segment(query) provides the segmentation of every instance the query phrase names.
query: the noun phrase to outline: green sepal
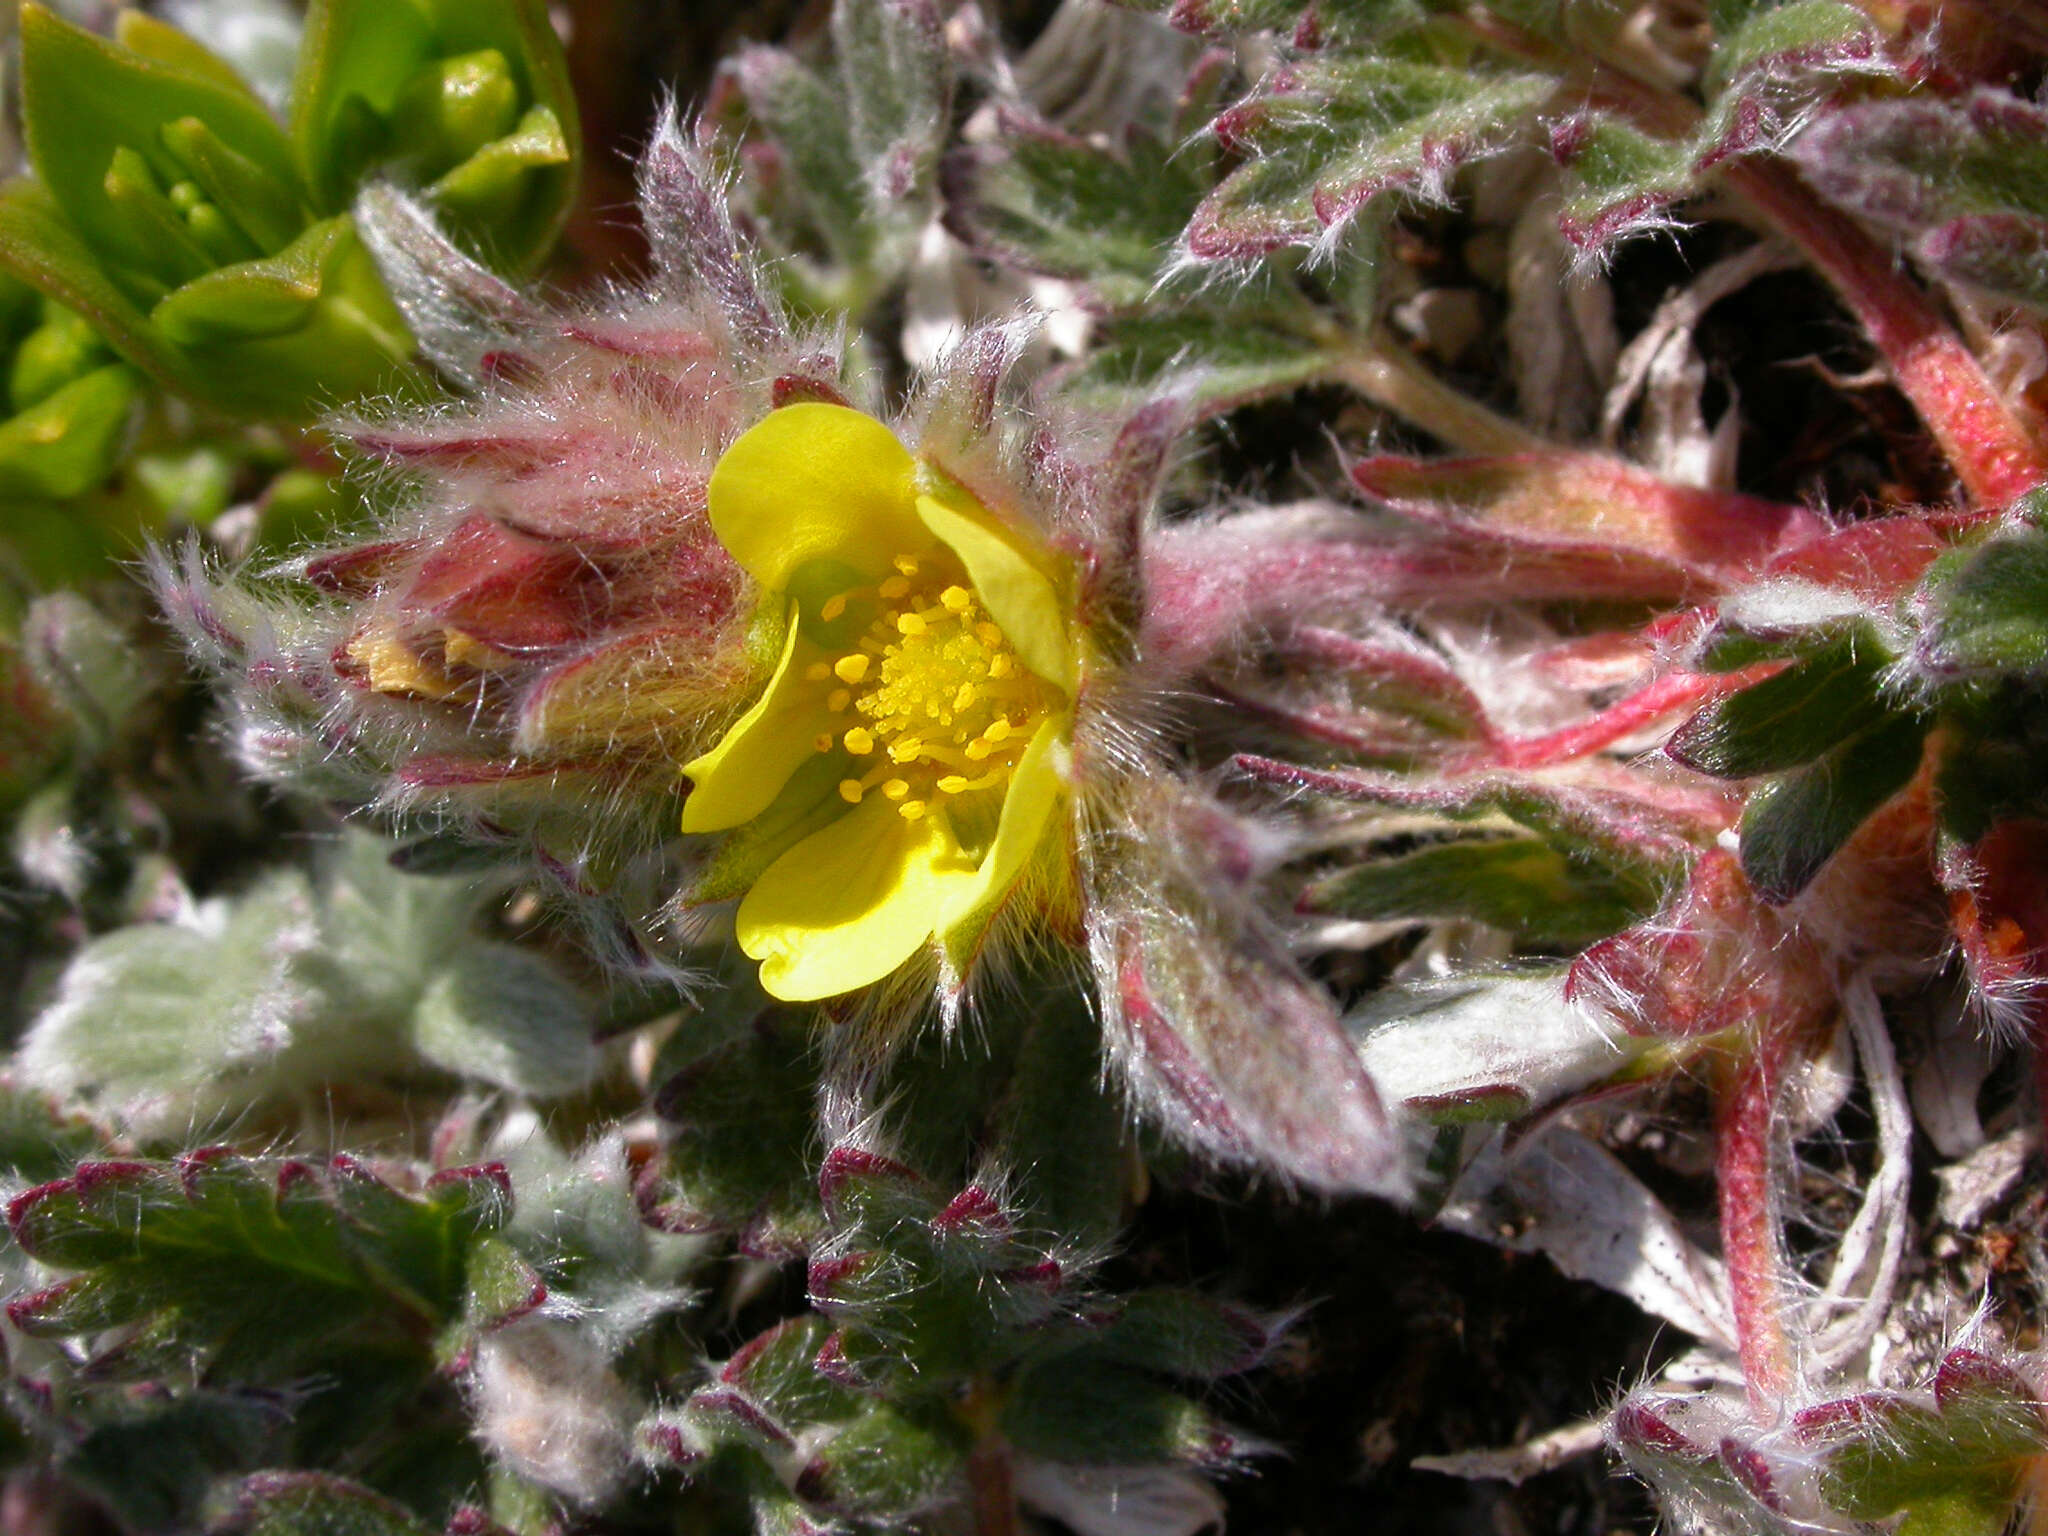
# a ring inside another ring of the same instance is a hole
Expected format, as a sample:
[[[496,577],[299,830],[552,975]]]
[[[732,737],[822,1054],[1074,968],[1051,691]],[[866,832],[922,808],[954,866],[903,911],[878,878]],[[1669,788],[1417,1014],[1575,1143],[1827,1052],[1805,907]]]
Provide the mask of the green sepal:
[[[1447,842],[1372,861],[1312,883],[1301,896],[1302,909],[1371,921],[1392,919],[1473,920],[1508,931],[1524,941],[1548,947],[1573,948],[1618,931],[1654,909],[1658,892],[1653,885],[1583,857],[1572,857],[1539,837],[1515,837]]]
[[[1868,625],[1860,625],[1773,676],[1703,708],[1674,732],[1667,749],[1672,757],[1699,772],[1730,779],[1782,772],[1810,761],[1853,734],[1879,722],[1891,711],[1880,696],[1884,670],[1894,658]]]
[[[1937,565],[1922,589],[1927,616],[1913,654],[1916,664],[1938,683],[1956,678],[1979,679],[1991,676],[2038,676],[2048,671],[2048,534],[2030,527],[1990,540],[1965,555],[1959,553]]]
[[[1765,901],[1782,902],[1797,896],[1866,819],[1910,782],[1920,763],[1928,722],[1916,714],[1898,713],[1860,731],[1798,769],[1756,787],[1744,805],[1740,837],[1741,864],[1753,888]]]

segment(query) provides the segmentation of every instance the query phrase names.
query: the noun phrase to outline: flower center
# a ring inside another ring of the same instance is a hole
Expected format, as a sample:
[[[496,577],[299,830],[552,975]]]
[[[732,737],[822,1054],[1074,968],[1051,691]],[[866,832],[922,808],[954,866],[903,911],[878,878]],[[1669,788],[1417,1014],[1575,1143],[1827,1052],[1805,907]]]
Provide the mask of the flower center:
[[[914,556],[894,559],[895,573],[876,586],[840,593],[826,602],[820,615],[827,623],[841,617],[850,602],[872,600],[877,614],[851,650],[831,663],[815,663],[806,675],[827,687],[826,709],[847,722],[816,738],[819,752],[842,747],[868,770],[837,785],[841,797],[854,805],[878,790],[910,821],[926,815],[933,799],[1003,788],[1048,708],[1044,685],[1020,661],[1008,640],[969,588]]]

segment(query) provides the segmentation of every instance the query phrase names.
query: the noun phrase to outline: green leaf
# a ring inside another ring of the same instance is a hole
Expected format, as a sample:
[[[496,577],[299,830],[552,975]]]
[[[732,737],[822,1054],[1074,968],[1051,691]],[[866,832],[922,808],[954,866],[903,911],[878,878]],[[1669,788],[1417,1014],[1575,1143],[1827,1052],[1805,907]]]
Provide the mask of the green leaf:
[[[188,34],[141,11],[124,8],[115,17],[113,35],[116,45],[144,58],[151,59],[186,74],[206,79],[233,93],[250,94],[247,84],[233,66]]]
[[[195,117],[185,117],[166,124],[160,132],[166,149],[179,160],[210,201],[221,210],[260,253],[276,252],[296,238],[307,222],[308,214],[301,190],[294,184],[277,181],[256,163],[227,144],[210,125]]]
[[[1302,909],[1371,921],[1468,919],[1506,930],[1526,942],[1547,947],[1574,948],[1620,930],[1654,909],[1656,891],[1618,871],[1566,854],[1539,837],[1510,837],[1446,842],[1370,862],[1314,882],[1302,893]]]
[[[1111,1242],[1121,1225],[1130,1178],[1128,1133],[1122,1102],[1104,1086],[1099,1061],[1099,1030],[1088,997],[1073,977],[1039,976],[1009,1006],[1028,1010],[1029,1021],[995,1112],[994,1160],[1015,1173],[1008,1195],[1042,1227],[1086,1248]]]
[[[138,1531],[196,1530],[200,1527],[206,1499],[215,1478],[223,1471],[237,1472],[279,1451],[288,1418],[275,1400],[203,1390],[174,1400],[139,1404],[121,1416],[93,1426],[62,1460],[62,1474],[106,1502],[124,1521],[127,1529]]]
[[[1917,771],[1928,726],[1924,717],[1905,713],[1889,716],[1834,746],[1817,759],[1752,791],[1743,809],[1740,844],[1742,865],[1753,887],[1765,901],[1787,901],[1802,891],[1832,856],[1874,812],[1906,786]]]
[[[809,1426],[849,1419],[862,1407],[862,1399],[817,1371],[815,1362],[833,1327],[824,1316],[811,1313],[784,1321],[746,1343],[719,1372],[716,1388],[738,1388],[785,1426],[798,1430]]]
[[[213,1091],[252,1092],[255,1084],[236,1084],[237,1077],[263,1072],[291,1042],[290,1025],[305,1018],[316,997],[291,962],[312,943],[313,894],[301,875],[282,870],[235,904],[215,934],[157,924],[120,929],[90,943],[25,1042],[19,1065],[28,1080],[68,1096],[90,1091],[114,1105],[143,1104],[167,1095],[179,1104],[178,1118],[203,1114]]]
[[[61,1108],[55,1100],[45,1094],[6,1082],[0,1082],[0,1171],[11,1173],[15,1184],[54,1180],[83,1160],[107,1150],[105,1134],[87,1118]]]
[[[1951,1422],[1952,1415],[1906,1403],[1887,1415],[1873,1432],[1831,1452],[1822,1475],[1822,1492],[1833,1507],[1858,1520],[1879,1520],[1915,1506],[1925,1506],[1925,1518],[1995,1507],[2009,1510],[2017,1492],[2023,1459],[2041,1454],[2043,1437],[2038,1413],[2013,1404],[2004,1411],[1975,1416],[1975,1422]]]
[[[1135,310],[1151,297],[1191,215],[1214,181],[1214,152],[1206,142],[1175,148],[1148,134],[1133,132],[1115,149],[1032,120],[1009,119],[1004,133],[991,145],[958,150],[947,162],[945,178],[948,226],[978,254],[1027,270],[1082,281],[1112,309]]]
[[[1691,143],[1657,138],[1618,118],[1603,114],[1586,114],[1552,131],[1553,152],[1566,167],[1566,190],[1559,208],[1559,228],[1576,246],[1599,250],[1632,234],[1669,225],[1668,206],[1689,194],[1693,187],[1695,151]]]
[[[34,601],[23,621],[21,631],[30,667],[46,694],[62,703],[87,739],[100,749],[118,741],[161,677],[137,644],[134,629],[115,622],[75,591],[56,591]]]
[[[1917,1499],[1903,1508],[1903,1517],[1897,1527],[1898,1536],[1999,1536],[2008,1528],[2016,1501],[2010,1490],[1993,1481],[1981,1487],[1958,1489]]]
[[[1123,1300],[1118,1314],[1099,1344],[1090,1347],[1089,1354],[1144,1371],[1213,1380],[1238,1374],[1256,1365],[1272,1340],[1268,1326],[1246,1310],[1195,1291],[1163,1289],[1141,1291]]]
[[[521,111],[520,89],[502,52],[491,48],[432,60],[416,72],[401,89],[390,112],[394,141],[408,157],[417,156],[429,163],[459,164],[514,128]]]
[[[1971,691],[1957,690],[1944,702],[1935,785],[1936,806],[1942,835],[1964,846],[1976,843],[2003,819],[2048,815],[2048,714],[2038,686],[2007,683]]]
[[[1181,394],[1198,415],[1214,415],[1291,392],[1326,376],[1334,362],[1329,350],[1275,314],[1225,305],[1137,313],[1105,321],[1084,361],[1062,378],[1062,393],[1082,403],[1107,409],[1138,404],[1171,390]]]
[[[378,165],[403,166],[410,181],[430,183],[474,162],[476,168],[452,182],[488,222],[463,229],[508,271],[524,271],[549,249],[573,198],[581,143],[567,61],[542,0],[311,0],[294,89],[291,136],[320,211],[340,213]],[[509,124],[488,142],[478,142],[499,121]],[[451,201],[458,223],[470,211]]]
[[[1002,1405],[1001,1424],[1005,1437],[1022,1452],[1052,1461],[1080,1466],[1132,1466],[1182,1463],[1201,1459],[1217,1438],[1215,1422],[1201,1407],[1170,1387],[1123,1367],[1062,1357],[1034,1365],[1020,1374]]]
[[[17,180],[0,188],[0,265],[86,319],[118,352],[176,390],[189,377],[186,362],[152,333],[146,311],[109,277],[99,260],[80,238],[46,188],[37,183]]]
[[[1718,37],[1702,87],[1710,98],[1721,95],[1745,74],[1764,68],[1794,69],[1809,75],[1841,70],[1881,72],[1885,67],[1879,60],[1881,37],[1868,12],[1846,0],[1789,0],[1785,3],[1758,7],[1736,26]]]
[[[468,234],[483,247],[495,249],[497,229],[515,221],[525,207],[536,200],[545,183],[535,173],[572,166],[575,155],[553,110],[537,106],[524,114],[515,131],[488,144],[433,183],[433,204],[459,232]]]
[[[736,73],[749,111],[782,151],[788,175],[804,212],[836,262],[859,268],[871,254],[876,233],[871,224],[863,168],[852,141],[846,101],[830,80],[781,49],[761,48],[741,56]]]
[[[126,1325],[139,1326],[160,1345],[204,1353],[224,1379],[251,1382],[287,1381],[341,1340],[369,1351],[424,1354],[421,1332],[452,1321],[461,1303],[463,1270],[470,1242],[505,1219],[502,1191],[486,1174],[447,1179],[418,1197],[404,1195],[343,1161],[324,1179],[302,1164],[248,1161],[218,1151],[191,1155],[175,1165],[137,1162],[85,1163],[71,1177],[22,1194],[7,1208],[10,1231],[24,1253],[57,1269],[82,1271],[68,1281],[10,1304],[9,1317],[27,1333],[60,1337]]]
[[[8,374],[8,392],[11,408],[17,412],[30,410],[61,388],[111,361],[109,350],[83,318],[45,299],[33,300],[41,318],[19,339]]]
[[[798,1495],[837,1514],[895,1522],[956,1497],[965,1464],[964,1432],[942,1412],[910,1415],[886,1403],[874,1403],[849,1422],[804,1469],[797,1482]]]
[[[22,9],[23,117],[28,150],[38,177],[88,244],[110,267],[125,268],[175,284],[166,249],[137,245],[137,227],[109,194],[109,169],[124,150],[164,189],[186,179],[189,172],[163,140],[165,126],[196,117],[225,146],[282,188],[298,184],[289,140],[248,91],[230,88],[215,78],[129,51],[68,24],[39,5],[29,4]]]
[[[435,1530],[399,1504],[362,1485],[328,1473],[305,1471],[272,1471],[249,1476],[234,1492],[231,1510],[210,1528],[209,1536],[436,1536]]]
[[[887,216],[889,203],[922,202],[945,130],[951,82],[949,55],[936,13],[916,0],[836,0],[830,19],[836,71],[846,104],[853,152],[862,166],[878,215]]]
[[[126,364],[116,362],[64,385],[38,403],[0,424],[0,495],[63,499],[73,498],[105,483],[117,465],[143,388],[139,375]]]
[[[538,957],[507,943],[475,942],[463,946],[427,984],[412,1018],[411,1037],[421,1056],[463,1076],[538,1097],[555,1097],[578,1091],[588,1083],[598,1063],[592,1040],[593,1011],[585,998]]]
[[[1355,42],[1415,23],[1426,14],[1427,8],[1416,0],[1171,0],[1170,13],[1175,25],[1189,31],[1225,35],[1256,31],[1277,31],[1295,34],[1303,27],[1311,28],[1316,37]]]
[[[1883,673],[1893,657],[1868,626],[1859,626],[1774,675],[1698,711],[1673,734],[1666,751],[1694,770],[1726,779],[1781,772],[1811,761],[1847,737],[1879,722],[1890,712],[1880,696]]]
[[[711,1227],[755,1230],[774,1244],[801,1245],[821,1227],[812,1150],[816,1134],[811,1110],[817,1082],[804,1030],[793,1021],[775,1020],[680,1070],[659,1089],[654,1105],[668,1126],[670,1147],[659,1222],[677,1230]]]
[[[1287,244],[1308,244],[1385,195],[1441,201],[1449,174],[1457,165],[1501,146],[1518,132],[1556,88],[1550,77],[1532,74],[1496,74],[1381,58],[1321,53],[1289,70],[1286,89],[1255,97],[1218,118],[1217,133],[1252,156],[1204,200],[1187,228],[1187,249],[1199,259],[1255,257]]]

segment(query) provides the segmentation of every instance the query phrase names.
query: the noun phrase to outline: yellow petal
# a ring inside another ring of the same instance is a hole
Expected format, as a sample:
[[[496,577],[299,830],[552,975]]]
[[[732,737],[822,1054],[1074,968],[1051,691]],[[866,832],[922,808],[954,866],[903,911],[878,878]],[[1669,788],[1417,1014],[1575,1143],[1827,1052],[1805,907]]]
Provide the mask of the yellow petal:
[[[1075,669],[1065,607],[1046,572],[1029,557],[1019,537],[999,528],[966,490],[934,476],[914,505],[925,527],[960,558],[980,599],[1028,669],[1071,695],[1075,689]]]
[[[1003,803],[997,831],[977,871],[948,890],[948,910],[937,920],[940,932],[948,936],[957,927],[978,926],[1018,880],[1045,837],[1058,808],[1065,802],[1070,753],[1067,737],[1070,720],[1057,715],[1042,722],[1013,771]]]
[[[714,468],[708,487],[708,510],[714,532],[731,556],[769,592],[785,591],[798,567],[818,559],[843,562],[870,579],[887,571],[892,557],[928,548],[932,540],[914,513],[914,466],[911,457],[885,425],[861,412],[820,402],[801,402],[775,410],[732,444]]]
[[[804,678],[805,667],[823,653],[800,635],[796,611],[792,604],[784,647],[773,677],[759,699],[710,750],[685,765],[682,771],[694,786],[684,802],[681,829],[688,834],[733,828],[762,813],[778,796],[796,768],[816,753],[815,736],[829,721],[817,685]]]
[[[930,941],[949,888],[962,877],[936,867],[952,840],[934,821],[906,821],[890,800],[873,795],[786,852],[759,877],[739,907],[735,924],[741,949],[761,963],[760,979],[769,994],[786,1001],[812,1001],[858,989],[887,977]]]

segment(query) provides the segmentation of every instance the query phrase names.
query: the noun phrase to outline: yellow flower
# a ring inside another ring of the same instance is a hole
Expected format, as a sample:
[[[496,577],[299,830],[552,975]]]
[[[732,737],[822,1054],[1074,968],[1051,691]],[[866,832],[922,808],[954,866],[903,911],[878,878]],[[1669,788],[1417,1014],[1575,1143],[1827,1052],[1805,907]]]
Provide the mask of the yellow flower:
[[[782,849],[749,887],[737,911],[737,936],[770,994],[792,1002],[835,996],[884,979],[938,938],[954,954],[969,947],[1029,869],[1065,799],[1077,669],[1075,637],[1051,552],[996,519],[962,486],[911,453],[876,419],[833,404],[803,403],[780,408],[739,438],[718,462],[709,484],[709,516],[719,540],[764,591],[764,611],[786,618],[779,663],[763,695],[713,748],[683,768],[693,786],[682,811],[685,833],[765,827]]]

